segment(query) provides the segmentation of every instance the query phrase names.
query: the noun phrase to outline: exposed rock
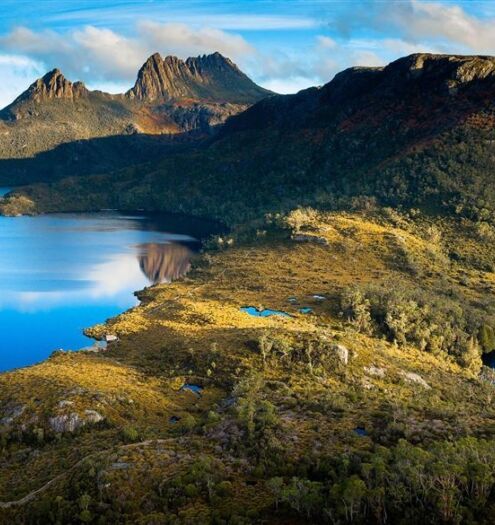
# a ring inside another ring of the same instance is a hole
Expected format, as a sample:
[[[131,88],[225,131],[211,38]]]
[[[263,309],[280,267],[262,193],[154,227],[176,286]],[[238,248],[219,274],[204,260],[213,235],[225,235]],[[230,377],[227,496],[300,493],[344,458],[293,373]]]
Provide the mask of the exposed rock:
[[[65,406],[70,406],[74,404],[74,402],[69,400],[61,400],[60,402],[59,400],[58,407],[60,408],[67,407]]]
[[[106,334],[105,336],[105,340],[107,343],[110,342],[114,342],[118,340],[118,337],[116,335],[112,334]]]
[[[68,415],[65,414],[52,417],[48,420],[50,428],[56,433],[73,432],[80,428],[80,427],[84,425],[84,422],[80,416],[76,413],[72,413]]]
[[[133,88],[127,92],[126,96],[132,99],[152,101],[189,98],[193,99],[214,100],[237,103],[244,103],[265,97],[271,93],[267,90],[256,85],[227,58],[218,53],[189,58],[185,61],[173,56],[161,57],[159,53],[155,53],[147,60],[138,73],[138,77]]]
[[[84,411],[85,417],[85,422],[88,423],[95,424],[106,419],[101,414],[96,411],[91,409],[88,409]]]
[[[82,82],[77,82],[73,83],[65,78],[59,69],[54,69],[36,81],[22,94],[14,101],[14,105],[24,101],[30,100],[39,103],[51,99],[62,99],[73,100],[82,96],[86,96],[88,91]]]
[[[71,433],[88,424],[95,424],[105,419],[103,415],[94,410],[88,409],[84,411],[84,417],[82,417],[78,414],[74,412],[69,414],[63,414],[52,417],[48,420],[50,428],[57,433],[64,433],[66,432]]]
[[[345,365],[347,365],[349,361],[349,351],[345,346],[338,344],[333,345],[333,349],[341,362]]]
[[[418,374],[411,372],[403,372],[404,377],[408,382],[417,384],[421,386],[426,389],[430,389],[431,388],[425,380]]]
[[[383,368],[372,366],[368,366],[370,367],[364,367],[364,369],[365,373],[371,376],[382,378],[384,378],[386,374],[386,370]]]
[[[292,240],[296,242],[309,242],[324,245],[329,245],[329,244],[328,240],[324,237],[310,234],[296,234],[292,236]]]
[[[19,404],[10,404],[3,410],[3,414],[0,420],[0,426],[10,427],[13,422],[25,412],[26,406]]]

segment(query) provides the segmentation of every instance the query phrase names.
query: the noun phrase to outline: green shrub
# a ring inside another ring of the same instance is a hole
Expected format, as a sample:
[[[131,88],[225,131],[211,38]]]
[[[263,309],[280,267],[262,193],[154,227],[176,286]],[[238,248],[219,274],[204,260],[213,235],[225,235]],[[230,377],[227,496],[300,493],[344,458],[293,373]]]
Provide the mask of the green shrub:
[[[135,428],[131,426],[127,426],[122,429],[122,436],[125,441],[129,443],[131,443],[135,442],[139,440],[139,433]]]

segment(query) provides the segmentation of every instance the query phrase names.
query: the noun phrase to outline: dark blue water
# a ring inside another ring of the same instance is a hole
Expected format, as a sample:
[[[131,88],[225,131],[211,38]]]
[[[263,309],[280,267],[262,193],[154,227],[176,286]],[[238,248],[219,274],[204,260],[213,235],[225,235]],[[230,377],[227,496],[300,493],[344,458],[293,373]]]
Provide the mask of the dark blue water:
[[[32,364],[44,359],[55,349],[77,349],[92,344],[82,333],[83,328],[105,320],[136,304],[133,292],[153,283],[171,281],[188,271],[191,256],[198,245],[194,238],[204,235],[204,224],[184,218],[170,217],[153,218],[112,213],[68,214],[12,218],[0,217],[0,371]]]
[[[188,390],[194,393],[200,397],[203,390],[203,387],[199,385],[187,383],[183,385],[180,390]]]

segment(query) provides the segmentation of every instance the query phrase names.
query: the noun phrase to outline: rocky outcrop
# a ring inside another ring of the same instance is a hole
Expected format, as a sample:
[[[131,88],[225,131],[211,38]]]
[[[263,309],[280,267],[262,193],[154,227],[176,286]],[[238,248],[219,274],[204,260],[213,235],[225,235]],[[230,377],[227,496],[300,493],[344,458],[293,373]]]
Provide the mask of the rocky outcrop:
[[[343,365],[348,365],[349,361],[350,354],[348,348],[340,344],[334,344],[333,348],[338,358]]]
[[[293,241],[298,242],[306,242],[320,244],[325,246],[329,245],[329,244],[328,240],[324,237],[311,234],[305,234],[299,233],[301,234],[296,234],[291,237]]]
[[[48,420],[51,430],[56,433],[62,433],[67,432],[71,433],[76,431],[78,429],[83,425],[83,421],[81,417],[76,413],[72,413],[70,414],[64,414],[51,417]]]
[[[364,367],[364,370],[367,375],[379,378],[384,378],[386,374],[386,370],[383,368],[374,366],[370,366],[368,367]]]
[[[9,403],[0,413],[1,414],[0,421],[0,429],[10,429],[14,422],[25,412],[26,406],[21,404]]]
[[[94,410],[86,409],[83,416],[82,416],[75,412],[68,414],[62,414],[51,417],[48,420],[49,426],[52,431],[56,433],[72,433],[84,426],[88,424],[96,424],[106,419],[100,413]]]
[[[495,58],[487,56],[474,56],[442,55],[421,53],[407,56],[399,59],[384,67],[353,67],[345,70],[340,73],[322,89],[322,101],[328,104],[338,104],[345,103],[362,96],[396,96],[402,92],[411,92],[436,93],[442,95],[456,94],[459,88],[465,87],[476,82],[482,82],[489,79],[495,80]]]
[[[430,386],[419,374],[411,372],[403,372],[403,376],[406,381],[411,384],[415,384],[420,386],[427,390],[431,388]]]

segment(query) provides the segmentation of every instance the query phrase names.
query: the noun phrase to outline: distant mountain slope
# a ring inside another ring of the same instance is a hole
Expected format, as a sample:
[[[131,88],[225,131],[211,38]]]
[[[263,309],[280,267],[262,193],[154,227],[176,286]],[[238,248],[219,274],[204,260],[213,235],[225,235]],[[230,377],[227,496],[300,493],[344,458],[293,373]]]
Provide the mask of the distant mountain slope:
[[[157,53],[149,58],[140,70],[134,87],[125,94],[112,95],[98,91],[90,91],[81,83],[68,81],[59,70],[55,69],[36,81],[11,104],[0,112],[0,159],[24,158],[52,149],[61,144],[81,140],[119,135],[148,134],[175,134],[196,130],[204,132],[271,93],[258,86],[239,70],[233,62],[216,52],[212,55],[193,58],[183,61],[175,57],[162,58]]]
[[[398,60],[383,68],[352,68],[342,72],[322,88],[312,88],[294,95],[269,97],[229,120],[206,149],[182,152],[160,162],[94,178],[92,187],[101,187],[97,195],[88,192],[88,183],[83,192],[74,181],[66,181],[61,192],[55,188],[30,190],[44,209],[53,209],[53,205],[71,207],[76,193],[80,207],[114,207],[176,210],[204,214],[234,221],[300,205],[332,206],[356,196],[374,198],[391,205],[426,206],[474,216],[495,216],[495,194],[493,180],[495,169],[495,57],[416,54]],[[101,190],[110,184],[115,189],[110,196]]]

